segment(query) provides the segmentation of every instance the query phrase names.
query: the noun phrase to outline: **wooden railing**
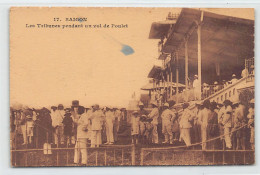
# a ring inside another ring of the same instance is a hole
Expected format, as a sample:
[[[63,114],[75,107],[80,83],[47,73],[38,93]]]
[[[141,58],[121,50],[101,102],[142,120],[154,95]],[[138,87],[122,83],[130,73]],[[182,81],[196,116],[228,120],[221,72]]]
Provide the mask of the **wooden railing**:
[[[145,148],[141,148],[141,156],[140,165],[156,165],[160,164],[167,165],[214,165],[239,164],[244,164],[242,165],[250,164],[254,164],[255,158],[255,150],[250,149],[246,150],[245,149],[241,150],[225,150],[225,144],[223,138],[226,135],[230,135],[235,132],[240,130],[247,126],[246,124],[230,132],[202,142],[192,144],[189,146],[183,145],[185,146],[175,146],[161,147]],[[198,149],[198,146],[205,144],[211,144],[210,148],[203,149]],[[215,149],[216,145],[215,141],[220,141],[222,144],[222,149]],[[181,161],[186,154],[186,159]],[[157,153],[157,159],[155,157]],[[158,157],[159,154],[159,159]]]
[[[74,164],[73,159],[74,161],[74,153],[75,149],[86,149],[87,153],[87,162],[86,166],[124,166],[135,165],[135,150],[134,145],[113,145],[109,146],[104,146],[96,148],[89,147],[83,148],[75,148],[71,147],[63,148],[52,148],[46,151],[51,151],[52,153],[47,155],[43,153],[47,149],[21,149],[11,150],[12,166],[19,167],[25,167],[48,166],[80,166],[80,164]]]

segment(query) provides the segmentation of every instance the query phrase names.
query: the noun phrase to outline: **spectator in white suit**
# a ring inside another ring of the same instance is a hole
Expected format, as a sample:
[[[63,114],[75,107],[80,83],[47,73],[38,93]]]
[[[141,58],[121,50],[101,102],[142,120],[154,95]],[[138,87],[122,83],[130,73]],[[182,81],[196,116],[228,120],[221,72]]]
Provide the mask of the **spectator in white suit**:
[[[65,113],[64,108],[65,107],[61,104],[58,105],[58,110],[54,112],[51,113],[54,114],[50,117],[52,117],[52,125],[54,129],[54,142],[57,146],[58,148],[59,144],[64,144],[64,135],[63,137],[64,127],[62,121],[63,121],[64,115]]]
[[[185,144],[188,146],[192,145],[191,144],[191,141],[190,130],[192,126],[191,123],[194,117],[194,114],[188,109],[189,103],[184,103],[183,106],[183,110],[184,110],[181,117],[179,122],[180,128],[180,141],[183,140],[184,140]]]
[[[169,109],[169,105],[170,104],[166,103],[164,105],[164,111],[163,111],[161,116],[162,120],[162,133],[163,133],[165,137],[165,141],[162,143],[168,143],[170,140],[170,144],[173,144],[173,134],[172,130],[173,122],[176,117],[175,113]]]
[[[112,113],[112,109],[110,107],[106,107],[105,118],[105,122],[106,134],[107,142],[104,144],[113,144],[114,142],[114,138],[113,129],[115,117],[113,111]]]
[[[219,115],[221,119],[221,121],[220,119],[222,125],[224,129],[224,135],[225,143],[227,148],[230,149],[232,148],[231,135],[230,131],[231,133],[232,121],[232,116],[231,116],[233,111],[231,105],[231,101],[227,100],[226,100],[222,103],[224,103],[224,108],[219,111]]]
[[[79,164],[80,157],[81,155],[81,163],[82,165],[86,165],[87,161],[87,145],[89,137],[89,126],[90,122],[89,119],[89,115],[85,112],[82,114],[81,114],[77,123],[77,140],[75,146],[74,163]]]
[[[99,147],[99,146],[101,143],[101,133],[104,114],[103,113],[99,108],[99,105],[97,104],[96,103],[93,107],[93,111],[90,117],[91,121],[92,121],[92,125],[91,129],[92,131],[91,138],[92,136],[91,141],[91,147]]]
[[[153,108],[149,115],[148,114],[148,118],[152,119],[151,123],[153,127],[152,132],[152,143],[158,144],[158,133],[157,129],[158,123],[159,111],[158,106],[156,101],[154,101],[150,104],[152,104]]]

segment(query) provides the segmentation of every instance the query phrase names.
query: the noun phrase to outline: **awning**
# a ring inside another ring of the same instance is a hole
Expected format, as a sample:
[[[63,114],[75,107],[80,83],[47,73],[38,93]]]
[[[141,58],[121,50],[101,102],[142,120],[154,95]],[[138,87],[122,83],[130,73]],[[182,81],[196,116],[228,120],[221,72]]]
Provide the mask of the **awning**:
[[[254,20],[238,18],[237,17],[221,15],[206,11],[202,11],[198,9],[183,8],[180,14],[175,25],[174,25],[170,36],[165,43],[162,49],[162,53],[173,53],[178,50],[180,71],[184,70],[185,47],[184,46],[185,39],[188,37],[188,47],[189,69],[189,75],[191,76],[197,74],[198,54],[198,45],[197,22],[202,20],[201,29],[201,34],[202,76],[202,81],[209,83],[216,77],[215,65],[220,64],[221,77],[224,79],[229,79],[233,73],[240,75],[244,65],[245,59],[254,57]],[[184,76],[180,76],[179,82],[180,81],[184,82]],[[184,74],[184,72],[180,72],[180,75]],[[201,17],[202,13],[204,17]]]
[[[150,32],[149,37],[149,39],[160,39],[167,34],[169,29],[170,29],[170,25],[174,25],[176,22],[176,20],[164,20],[166,21],[154,22],[152,23]]]
[[[162,67],[154,65],[150,72],[149,71],[148,78],[151,78],[158,79],[163,69]]]
[[[254,21],[252,20],[239,18],[228,16],[221,15],[209,12],[203,11],[203,18],[201,30],[202,55],[202,59],[207,59],[207,62],[213,62],[218,59],[224,60],[226,61],[239,58],[249,58],[254,56]],[[179,16],[175,25],[174,26],[172,34],[166,42],[163,47],[162,51],[166,53],[171,53],[175,51],[179,48],[179,56],[184,58],[184,40],[187,35],[192,34],[189,38],[188,43],[189,59],[197,59],[197,50],[198,46],[196,27],[196,21],[200,21],[202,12],[201,10],[184,8]]]

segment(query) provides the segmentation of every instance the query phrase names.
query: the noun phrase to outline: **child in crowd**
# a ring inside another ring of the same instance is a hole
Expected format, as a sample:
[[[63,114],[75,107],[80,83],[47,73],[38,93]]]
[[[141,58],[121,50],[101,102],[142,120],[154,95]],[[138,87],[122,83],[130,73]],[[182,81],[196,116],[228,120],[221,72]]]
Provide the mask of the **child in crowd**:
[[[27,115],[26,117],[26,121],[27,133],[27,137],[29,140],[29,144],[33,143],[32,142],[33,132],[34,123],[33,119],[31,115]]]
[[[71,116],[71,113],[65,113],[65,115],[63,116],[65,116],[62,123],[64,124],[64,133],[66,145],[71,145],[71,138],[73,134],[72,132],[73,126],[73,120]]]
[[[132,144],[138,144],[138,136],[140,132],[140,118],[138,117],[138,113],[139,112],[135,111],[132,113],[131,120],[131,132],[132,140]]]
[[[153,124],[151,123],[152,121],[152,119],[150,119],[146,118],[144,124],[145,122],[145,129],[144,136],[145,140],[144,142],[145,144],[149,144],[152,143],[152,138]]]
[[[143,144],[145,141],[145,128],[146,130],[145,121],[145,115],[143,115],[140,117],[139,124],[140,130],[139,134],[140,142]]]

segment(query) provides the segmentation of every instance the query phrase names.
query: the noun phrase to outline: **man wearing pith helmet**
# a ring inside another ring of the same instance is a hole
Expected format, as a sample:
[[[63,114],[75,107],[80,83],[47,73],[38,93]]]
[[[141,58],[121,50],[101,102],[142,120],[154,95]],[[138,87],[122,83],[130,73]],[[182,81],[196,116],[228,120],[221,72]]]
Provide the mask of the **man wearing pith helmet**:
[[[52,121],[52,124],[55,130],[54,139],[55,144],[57,144],[57,147],[59,143],[64,144],[64,135],[63,137],[64,127],[62,121],[63,121],[64,115],[65,114],[64,107],[61,103],[60,105],[59,103],[58,108],[56,115],[55,120]]]
[[[158,133],[157,129],[158,123],[159,112],[158,105],[156,101],[152,101],[154,102],[151,102],[152,108],[153,108],[151,112],[148,116],[148,118],[152,119],[152,120],[151,124],[153,125],[152,136],[152,143],[158,144]]]
[[[144,108],[144,104],[140,101],[138,105],[140,110],[138,111],[139,117],[144,116],[144,115],[147,116],[147,112]]]
[[[92,134],[91,143],[91,147],[99,147],[99,146],[101,143],[101,135],[102,125],[101,125],[104,113],[103,115],[103,112],[99,109],[99,105],[97,104],[96,103],[93,107],[93,112],[90,117],[90,118],[92,122]]]
[[[79,103],[79,101],[77,100],[73,100],[72,103],[71,110],[72,108],[71,114],[73,121],[73,130],[74,136],[72,138],[73,142],[75,142],[77,138],[76,139],[77,133],[77,124],[80,116],[79,113],[79,106],[80,108]]]
[[[110,107],[106,107],[105,118],[106,135],[106,139],[108,141],[104,144],[113,144],[114,142],[114,136],[113,132],[114,124],[114,113],[112,112],[112,108]]]
[[[180,140],[184,140],[185,144],[188,146],[189,146],[191,145],[191,141],[190,130],[192,126],[191,123],[192,119],[193,121],[194,115],[188,108],[189,107],[189,103],[184,103],[183,106],[183,112],[180,118],[179,124],[180,128]]]
[[[236,81],[237,83],[237,79],[235,74],[232,74],[231,84],[232,83],[233,85]]]
[[[194,77],[193,86],[195,99],[199,99],[199,95],[200,93],[199,90],[200,92],[200,88],[201,84],[200,86],[198,79],[198,75],[194,75]]]
[[[173,112],[169,109],[169,105],[168,103],[164,103],[163,107],[163,111],[161,116],[162,120],[162,133],[164,134],[165,140],[163,143],[167,143],[170,142],[170,144],[173,144],[173,139],[172,126],[174,119],[175,121],[176,116],[174,112]]]
[[[232,144],[230,135],[232,124],[232,111],[233,113],[232,106],[231,108],[232,102],[230,100],[226,100],[222,103],[224,103],[224,107],[223,108],[220,112],[219,114],[221,119],[221,123],[224,129],[224,135],[225,143],[227,148],[230,149],[232,148]]]

